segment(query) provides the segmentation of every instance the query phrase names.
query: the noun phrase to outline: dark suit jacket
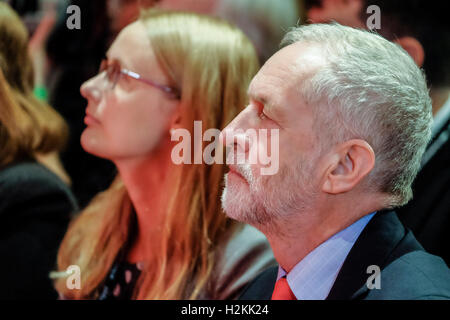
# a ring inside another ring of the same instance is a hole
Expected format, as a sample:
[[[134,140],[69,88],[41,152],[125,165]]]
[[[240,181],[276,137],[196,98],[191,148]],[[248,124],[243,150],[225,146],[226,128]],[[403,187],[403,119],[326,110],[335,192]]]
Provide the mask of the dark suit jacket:
[[[376,214],[367,225],[350,251],[327,298],[333,300],[362,299],[380,299],[387,300],[400,299],[404,300],[423,299],[450,299],[450,271],[442,259],[427,253],[416,240],[411,232],[403,227],[394,211],[381,211]],[[277,266],[267,270],[258,276],[246,289],[239,299],[245,300],[269,300],[272,294],[277,275]],[[375,289],[369,290],[366,284],[367,280],[373,273],[366,273],[369,265],[378,265],[381,271],[380,275],[381,289]]]
[[[67,227],[71,212],[76,210],[75,200],[69,189],[62,180],[43,166],[35,162],[28,161],[14,164],[0,170],[0,299],[56,299],[57,295],[48,276],[49,272],[55,268],[57,250]]]
[[[424,163],[413,184],[414,197],[408,204],[403,207],[396,210],[401,221],[410,229],[411,229],[418,240],[428,252],[442,257],[450,267],[450,137],[450,111],[443,119],[443,123],[442,128],[435,129],[437,132],[431,142],[424,156]]]

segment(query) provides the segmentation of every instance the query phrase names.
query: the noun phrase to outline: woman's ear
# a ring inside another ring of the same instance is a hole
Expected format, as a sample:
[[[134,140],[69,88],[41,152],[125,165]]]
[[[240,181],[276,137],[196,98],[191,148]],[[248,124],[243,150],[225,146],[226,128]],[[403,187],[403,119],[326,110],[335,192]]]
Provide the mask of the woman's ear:
[[[421,67],[423,66],[425,55],[424,49],[420,42],[416,39],[416,38],[407,36],[405,37],[399,38],[394,41],[399,44],[404,50],[408,52],[418,66]]]
[[[181,108],[177,107],[174,111],[170,118],[169,125],[169,127],[170,131],[181,128],[182,119]]]

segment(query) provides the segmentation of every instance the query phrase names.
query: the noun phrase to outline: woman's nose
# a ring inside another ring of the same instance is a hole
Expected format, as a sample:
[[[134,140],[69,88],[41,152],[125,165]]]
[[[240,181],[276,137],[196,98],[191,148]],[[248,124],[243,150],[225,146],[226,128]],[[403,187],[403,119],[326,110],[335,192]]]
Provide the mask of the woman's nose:
[[[81,87],[80,86],[80,91],[81,95],[89,101],[99,102],[101,98],[102,94],[102,92],[100,80],[100,75],[98,75],[83,83]]]

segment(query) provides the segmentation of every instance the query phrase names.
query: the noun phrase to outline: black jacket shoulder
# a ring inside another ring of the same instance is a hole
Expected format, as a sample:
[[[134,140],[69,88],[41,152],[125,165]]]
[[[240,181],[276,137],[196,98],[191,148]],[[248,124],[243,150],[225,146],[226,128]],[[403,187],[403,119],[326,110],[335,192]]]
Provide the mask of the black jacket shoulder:
[[[6,209],[10,206],[25,203],[25,200],[31,200],[35,198],[42,197],[58,199],[59,198],[75,209],[77,208],[76,201],[70,189],[61,179],[48,169],[39,163],[32,161],[28,161],[11,165],[0,170],[0,215],[4,214]]]
[[[450,299],[450,271],[442,258],[426,252],[410,230],[403,225],[394,211],[385,210],[378,212],[365,228],[351,250],[340,271],[327,299],[366,299],[389,300],[443,299]],[[367,282],[372,274],[366,269],[370,266],[377,266],[380,270],[380,288],[369,289]]]
[[[408,253],[400,257],[387,266],[380,274],[380,288],[369,290],[363,289],[367,294],[360,297],[369,300],[421,300],[450,299],[450,272],[441,258],[421,250]]]
[[[56,255],[60,242],[66,231],[71,216],[77,209],[76,202],[68,186],[57,176],[45,167],[33,161],[16,163],[0,170],[0,218],[2,222],[0,226],[0,255],[2,262],[0,266],[0,274],[4,275],[0,289],[0,299],[50,299],[58,297],[47,274],[55,268]]]

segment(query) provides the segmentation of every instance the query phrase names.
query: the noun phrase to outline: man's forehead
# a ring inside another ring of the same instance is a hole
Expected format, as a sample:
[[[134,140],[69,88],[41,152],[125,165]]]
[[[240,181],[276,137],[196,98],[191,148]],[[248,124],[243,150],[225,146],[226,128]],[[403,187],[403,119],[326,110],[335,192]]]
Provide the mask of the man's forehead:
[[[325,64],[325,58],[322,50],[319,45],[298,42],[288,46],[280,50],[269,59],[263,66],[252,81],[249,87],[249,95],[252,97],[257,96],[260,100],[265,99],[269,99],[271,95],[270,93],[275,91],[279,92],[285,90],[295,87],[301,84],[301,79],[312,73]]]

